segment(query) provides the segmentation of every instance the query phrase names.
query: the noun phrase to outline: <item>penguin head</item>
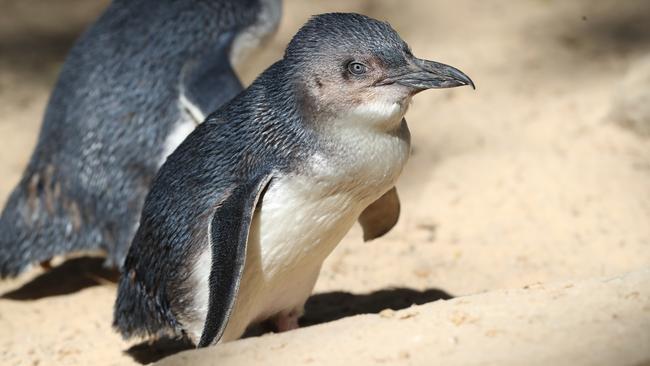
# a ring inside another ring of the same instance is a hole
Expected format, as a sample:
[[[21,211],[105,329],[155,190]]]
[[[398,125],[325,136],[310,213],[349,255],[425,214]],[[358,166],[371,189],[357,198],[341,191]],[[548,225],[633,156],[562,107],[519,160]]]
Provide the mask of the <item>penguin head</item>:
[[[284,59],[293,68],[293,79],[298,92],[311,114],[318,114],[321,120],[334,116],[353,115],[345,120],[384,126],[402,119],[413,95],[426,89],[455,87],[466,85],[475,86],[470,78],[458,69],[438,62],[416,58],[406,43],[389,24],[359,14],[349,13],[329,13],[312,17],[298,32],[287,47]]]

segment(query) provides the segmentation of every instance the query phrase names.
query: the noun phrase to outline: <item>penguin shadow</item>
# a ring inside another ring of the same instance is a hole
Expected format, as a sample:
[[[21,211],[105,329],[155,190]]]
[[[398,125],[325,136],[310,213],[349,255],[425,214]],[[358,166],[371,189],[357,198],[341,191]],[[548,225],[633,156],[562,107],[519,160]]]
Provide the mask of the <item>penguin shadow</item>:
[[[451,294],[439,289],[429,289],[421,291],[405,288],[394,288],[380,290],[367,294],[354,294],[346,292],[333,292],[317,294],[310,297],[305,306],[305,313],[299,322],[301,327],[305,327],[325,323],[347,317],[361,314],[378,313],[387,308],[398,310],[439,300],[447,300],[452,298]],[[194,348],[190,341],[180,338],[168,338],[164,337],[151,341],[146,341],[131,347],[124,352],[132,357],[135,361],[144,364],[156,362],[165,357]],[[242,338],[258,336],[274,331],[272,326],[266,322],[249,328]]]
[[[447,300],[454,297],[443,290],[433,288],[420,291],[407,288],[392,288],[379,290],[368,294],[353,294],[345,292],[333,292],[317,294],[310,297],[305,306],[305,313],[300,322],[300,326],[309,326],[328,322],[355,315],[378,313],[385,309],[399,310],[407,308],[413,305],[420,305],[440,300]]]
[[[90,287],[102,285],[108,283],[116,283],[119,277],[119,271],[104,267],[104,258],[98,257],[79,257],[70,259],[55,267],[37,276],[17,289],[11,290],[1,295],[0,298],[4,299],[24,301],[35,300],[55,296],[71,294]]]
[[[164,358],[186,350],[195,349],[194,345],[186,338],[162,337],[157,339],[143,342],[135,345],[124,351],[127,355],[131,357],[134,361],[144,365],[156,362]]]

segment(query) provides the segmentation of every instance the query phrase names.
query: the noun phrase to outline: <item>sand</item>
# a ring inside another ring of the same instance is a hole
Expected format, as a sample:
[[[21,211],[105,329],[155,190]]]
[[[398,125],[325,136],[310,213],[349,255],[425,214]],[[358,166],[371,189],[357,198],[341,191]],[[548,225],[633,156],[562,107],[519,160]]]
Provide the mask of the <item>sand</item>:
[[[340,365],[429,365],[434,364],[457,365],[594,365],[643,364],[648,361],[650,294],[650,271],[646,270],[620,277],[511,290],[501,290],[408,308],[400,311],[385,310],[377,314],[350,317],[334,322],[271,336],[251,338],[208,349],[187,351],[161,361],[159,366],[194,365]]]
[[[360,229],[355,227],[326,261],[300,330],[254,337],[204,350],[178,353],[164,359],[163,364],[179,364],[188,359],[197,364],[283,364],[428,365],[436,363],[498,365],[650,365],[650,207],[650,113],[648,76],[650,68],[650,4],[641,0],[563,1],[335,1],[307,2],[295,0],[285,2],[285,12],[279,32],[264,51],[238,70],[246,84],[278,57],[294,32],[312,14],[329,11],[355,11],[389,21],[410,45],[416,55],[457,66],[476,81],[477,91],[465,88],[418,94],[407,116],[413,137],[414,153],[398,184],[403,211],[397,227],[384,238],[363,244]],[[70,261],[45,274],[39,269],[14,280],[0,282],[0,363],[10,365],[134,365],[154,361],[188,346],[174,342],[123,341],[110,328],[115,273],[101,269],[101,259],[84,257]],[[4,200],[20,176],[36,140],[45,103],[66,51],[76,36],[107,1],[66,0],[53,3],[32,0],[4,1],[0,18],[0,202]]]

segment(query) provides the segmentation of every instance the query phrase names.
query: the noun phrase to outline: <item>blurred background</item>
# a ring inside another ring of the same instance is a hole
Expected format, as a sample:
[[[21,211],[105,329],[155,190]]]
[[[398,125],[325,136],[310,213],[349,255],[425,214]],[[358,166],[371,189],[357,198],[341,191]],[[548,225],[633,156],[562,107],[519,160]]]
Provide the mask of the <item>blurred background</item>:
[[[383,1],[371,0],[310,1],[286,0],[280,29],[270,43],[238,71],[246,85],[281,55],[290,38],[311,14],[335,11],[357,12],[389,22],[410,45],[416,56],[457,66],[475,80],[477,91],[466,88],[425,92],[417,96],[407,116],[413,139],[413,155],[399,183],[403,212],[398,226],[384,238],[363,244],[359,228],[353,230],[326,262],[304,322],[312,324],[359,313],[506,288],[517,288],[538,283],[617,275],[650,266],[650,2],[642,0],[561,1],[557,0],[494,1]],[[0,205],[18,180],[34,146],[47,99],[66,54],[76,38],[109,2],[105,0],[0,0]],[[19,279],[0,283],[0,320],[2,357],[18,364],[37,364],[40,359],[72,364],[118,364],[136,362],[122,351],[130,347],[109,329],[115,285],[96,265],[99,261],[82,263],[73,272],[80,282],[71,288],[59,288],[61,280],[36,272]],[[51,293],[29,292],[35,281],[46,283]],[[60,316],[74,311],[73,319]]]

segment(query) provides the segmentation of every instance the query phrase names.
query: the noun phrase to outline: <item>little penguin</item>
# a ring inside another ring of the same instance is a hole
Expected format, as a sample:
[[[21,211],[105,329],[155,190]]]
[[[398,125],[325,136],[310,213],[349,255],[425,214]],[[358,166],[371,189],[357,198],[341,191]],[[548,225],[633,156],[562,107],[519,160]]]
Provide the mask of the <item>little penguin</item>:
[[[468,76],[451,66],[414,57],[409,47],[389,24],[359,14],[332,13],[313,16],[290,41],[282,59],[266,69],[246,90],[212,114],[180,144],[161,168],[146,199],[139,226],[125,262],[114,310],[114,326],[125,338],[170,335],[187,336],[198,348],[239,338],[249,326],[269,319],[280,331],[296,328],[304,305],[315,285],[322,263],[356,221],[361,221],[366,241],[385,234],[396,223],[400,204],[394,186],[410,154],[410,134],[404,116],[413,95],[426,89],[474,85]]]
[[[80,38],[69,52],[49,101],[36,147],[21,180],[8,199],[0,220],[0,277],[16,276],[34,263],[46,262],[54,256],[82,252],[104,252],[107,266],[120,267],[136,231],[145,197],[156,173],[166,158],[204,118],[244,89],[232,68],[276,30],[281,15],[281,0],[114,0],[100,17]]]

